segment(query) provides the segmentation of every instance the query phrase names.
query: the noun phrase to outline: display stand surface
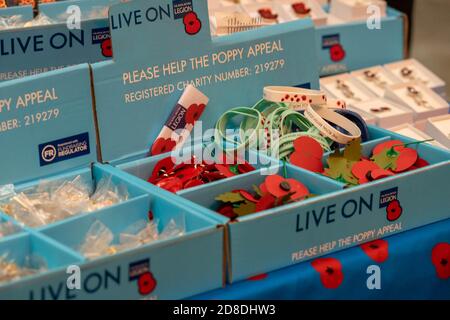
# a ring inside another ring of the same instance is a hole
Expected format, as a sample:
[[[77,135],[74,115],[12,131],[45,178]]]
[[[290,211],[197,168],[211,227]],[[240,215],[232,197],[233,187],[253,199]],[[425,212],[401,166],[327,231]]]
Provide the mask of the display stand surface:
[[[388,245],[388,257],[383,263],[376,263],[359,247],[354,247],[328,256],[339,260],[342,265],[343,281],[337,289],[327,289],[322,285],[319,275],[312,266],[310,262],[303,263],[239,282],[230,286],[193,297],[192,299],[311,299],[450,299],[450,279],[438,279],[432,260],[432,250],[439,243],[450,243],[450,219],[447,220],[403,233],[385,238]],[[368,290],[367,285],[367,279],[371,276],[367,272],[367,268],[373,265],[379,266],[381,275],[381,289]]]

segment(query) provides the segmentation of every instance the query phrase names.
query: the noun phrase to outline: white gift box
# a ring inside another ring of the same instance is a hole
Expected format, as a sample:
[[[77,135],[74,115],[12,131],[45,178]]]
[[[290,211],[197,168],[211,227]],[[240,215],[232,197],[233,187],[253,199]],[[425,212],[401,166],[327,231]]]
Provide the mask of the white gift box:
[[[433,138],[410,124],[403,124],[396,127],[390,128],[389,130],[393,132],[397,133],[415,140],[420,141],[432,139]],[[444,148],[445,148],[443,145],[436,141],[429,141],[427,143],[437,147]]]
[[[371,125],[375,125],[377,124],[377,120],[374,116],[369,113],[362,111],[364,110],[357,109],[351,106],[347,106],[346,109],[358,113],[362,118],[365,122],[366,124]]]
[[[365,86],[375,94],[380,97],[383,97],[387,86],[393,85],[397,83],[401,83],[401,81],[391,73],[387,70],[381,66],[375,66],[368,68],[362,69],[351,72],[351,75],[358,81]]]
[[[243,10],[241,6],[227,1],[214,1],[214,5],[211,7],[208,1],[208,9],[210,17],[210,22],[211,32],[213,36],[218,36],[224,34],[222,32],[218,32],[217,27],[217,16],[240,14],[243,14]],[[223,5],[224,2],[227,5]]]
[[[414,123],[414,127],[423,132],[425,132],[426,125],[427,121],[427,119],[422,119],[424,120],[415,121]]]
[[[278,2],[275,0],[276,1],[272,0],[221,0],[224,1],[233,2],[242,4],[243,5],[251,5],[257,3],[255,4],[260,4],[269,3]]]
[[[384,65],[386,66],[384,67],[393,74],[400,81],[405,83],[413,81],[418,81],[422,82],[430,88],[440,95],[445,98],[446,96],[446,86],[445,82],[421,63],[415,59],[409,59]]]
[[[413,113],[410,109],[389,100],[381,98],[376,98],[367,101],[356,103],[352,103],[352,107],[358,110],[361,110],[372,115],[376,120],[376,124],[381,127],[385,128],[389,128],[405,123],[413,123],[414,118]]]
[[[316,26],[326,25],[327,21],[327,15],[323,8],[321,4],[316,1],[318,0],[281,0],[277,1],[285,12],[287,17],[291,20],[306,18],[311,18]],[[306,14],[301,14],[296,12],[293,6],[296,5],[300,5],[302,2],[305,6],[305,8],[310,10],[310,12]]]
[[[389,86],[385,92],[385,97],[395,101],[411,109],[414,113],[414,120],[418,121],[426,119],[430,117],[447,114],[449,109],[447,101],[435,92],[423,84],[418,82],[412,82],[408,83],[403,83]]]
[[[450,115],[448,114],[442,116],[434,117],[427,119],[426,132],[438,142],[443,145],[450,150]]]
[[[327,25],[334,25],[345,24],[347,20],[341,19],[332,14],[328,13],[327,16]]]
[[[373,14],[369,7],[372,6],[377,6],[379,9],[380,17],[386,17],[386,9],[387,5],[385,1],[381,0],[331,0],[330,7],[330,13],[335,16],[341,19],[348,21],[366,20],[369,16]]]
[[[287,15],[287,14],[277,2],[272,2],[264,3],[254,2],[251,4],[243,4],[242,6],[245,12],[253,18],[261,18],[262,23],[270,24],[274,24],[286,22],[291,20]],[[268,10],[269,14],[277,17],[275,18],[266,18],[261,12],[261,10]]]
[[[346,101],[348,105],[369,100],[376,97],[373,93],[360,83],[356,81],[351,75],[347,73],[323,78],[320,79],[320,86],[329,94],[334,98]]]

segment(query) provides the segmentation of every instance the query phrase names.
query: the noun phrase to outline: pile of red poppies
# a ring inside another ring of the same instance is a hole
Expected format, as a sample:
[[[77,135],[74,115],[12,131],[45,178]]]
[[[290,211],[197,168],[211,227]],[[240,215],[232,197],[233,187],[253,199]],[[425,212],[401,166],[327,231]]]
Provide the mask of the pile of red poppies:
[[[253,192],[241,189],[231,191],[220,195],[215,198],[220,204],[217,212],[231,219],[235,219],[249,214],[266,210],[286,204],[303,200],[312,196],[307,187],[295,179],[287,178],[277,175],[270,175],[265,178],[265,181],[258,186],[253,185]]]
[[[347,145],[343,152],[338,149],[328,157],[327,161],[328,167],[324,169],[322,162],[323,151],[319,143],[314,139],[307,137],[301,137],[294,142],[295,151],[290,155],[290,162],[295,165],[309,170],[314,172],[321,173],[340,182],[350,185],[356,185],[365,183],[408,171],[414,170],[428,165],[428,162],[420,158],[416,150],[408,147],[409,145],[421,143],[422,142],[415,142],[406,144],[399,140],[392,140],[378,144],[373,150],[370,158],[364,157],[361,151],[361,145],[359,139],[353,141]]]
[[[176,165],[175,159],[169,156],[157,162],[148,181],[149,182],[156,185],[161,188],[175,193],[181,190],[197,186],[237,175],[246,173],[255,170],[254,167],[245,161],[235,161],[236,164],[224,164],[208,163],[205,161],[197,161],[195,157],[193,157],[188,161]]]

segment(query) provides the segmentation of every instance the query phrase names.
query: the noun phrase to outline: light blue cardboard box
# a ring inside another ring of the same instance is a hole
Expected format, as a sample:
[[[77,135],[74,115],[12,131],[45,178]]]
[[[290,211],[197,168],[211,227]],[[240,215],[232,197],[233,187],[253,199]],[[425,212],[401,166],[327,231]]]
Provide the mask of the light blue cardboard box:
[[[232,107],[253,104],[261,97],[265,85],[284,85],[317,87],[318,73],[316,53],[311,49],[316,38],[311,21],[298,21],[232,35],[228,37],[211,40],[209,34],[206,7],[199,1],[190,2],[203,27],[193,37],[184,32],[182,22],[171,15],[172,1],[147,2],[135,1],[127,5],[114,6],[110,13],[115,60],[92,65],[99,134],[103,160],[118,165],[119,175],[144,188],[153,188],[145,180],[149,177],[156,162],[168,154],[143,159],[182,92],[176,86],[180,81],[198,79],[205,75],[220,74],[224,71],[263,64],[269,61],[284,59],[285,67],[274,71],[220,83],[200,83],[197,87],[211,99],[202,117],[204,129],[212,127],[220,114]],[[222,192],[240,188],[246,189],[263,181],[262,168],[257,171],[178,192],[180,204],[194,207],[197,212],[216,219],[221,224],[227,224],[226,257],[230,282],[304,261],[338,250],[450,217],[448,209],[450,191],[445,187],[450,176],[450,153],[420,144],[418,151],[431,165],[425,168],[349,189],[331,179],[288,165],[288,175],[305,183],[318,197],[244,217],[232,222],[214,212],[214,197]],[[177,65],[186,59],[195,58],[204,63],[214,52],[252,46],[258,43],[278,41],[283,44],[284,51],[242,60],[229,61],[226,65],[207,66],[192,70],[189,66],[173,74],[153,78],[148,71],[172,62]],[[406,142],[411,140],[371,126],[369,141],[363,145],[368,155],[375,144],[394,138],[399,138]],[[403,213],[397,221],[388,221],[386,209],[387,204],[397,198],[403,208]],[[162,87],[174,83],[175,90],[150,98],[149,89]],[[155,12],[155,21],[146,21],[145,12]],[[133,72],[137,75],[130,82]],[[128,173],[139,179],[129,178]],[[124,23],[125,16],[130,23]]]
[[[89,18],[89,12],[100,11],[100,7],[106,8],[117,0],[72,0],[45,4],[41,4],[39,8],[40,12],[56,22],[55,24],[4,30],[0,31],[0,82],[58,69],[75,64],[102,61],[111,58],[111,52],[105,42],[110,38],[107,18]],[[80,10],[82,20],[79,29],[69,29],[65,17],[66,8],[73,5],[77,6]],[[31,11],[31,19],[33,16],[31,6],[26,12]]]
[[[45,259],[49,270],[39,274],[0,284],[0,299],[172,299],[185,297],[222,286],[224,266],[223,253],[223,228],[218,227],[215,220],[201,215],[194,210],[177,202],[174,195],[160,193],[160,189],[143,189],[115,174],[112,167],[96,163],[97,148],[91,90],[90,67],[85,64],[22,79],[18,79],[0,84],[0,144],[5,151],[0,160],[0,164],[3,169],[0,184],[14,183],[16,192],[21,192],[37,186],[40,180],[70,180],[77,176],[94,186],[102,177],[111,177],[114,184],[126,186],[129,194],[128,200],[91,213],[82,214],[45,226],[34,228],[23,226],[20,233],[0,238],[0,256],[6,254],[18,264],[22,264],[26,256],[34,254]],[[133,223],[148,217],[150,210],[158,221],[160,231],[173,219],[180,225],[185,224],[185,235],[157,241],[123,252],[89,261],[77,251],[93,221],[101,220],[116,236]],[[66,273],[70,265],[78,266],[80,270],[80,288],[71,289],[65,284],[72,273]],[[150,289],[139,281],[141,275],[151,273]],[[5,213],[0,212],[1,221],[13,219]]]
[[[380,28],[376,29],[369,29],[367,25],[366,21],[356,22],[334,25],[328,25],[316,27],[316,48],[319,60],[320,76],[324,76],[351,71],[400,60],[405,57],[405,45],[407,33],[407,19],[405,15],[391,8],[387,8],[387,15],[381,19]],[[332,55],[332,50],[337,50],[336,55]]]
[[[33,19],[33,15],[34,15],[32,6],[13,6],[15,7],[0,8],[0,17],[4,18],[19,15],[17,16],[21,16],[22,21],[28,21],[32,19]]]

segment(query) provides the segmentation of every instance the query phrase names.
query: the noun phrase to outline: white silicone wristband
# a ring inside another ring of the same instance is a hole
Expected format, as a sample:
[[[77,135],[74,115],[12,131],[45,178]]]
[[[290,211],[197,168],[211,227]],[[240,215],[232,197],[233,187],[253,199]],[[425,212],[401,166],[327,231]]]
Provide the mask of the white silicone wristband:
[[[347,144],[353,140],[358,138],[361,136],[361,132],[358,126],[343,116],[337,113],[332,110],[325,107],[315,106],[308,106],[305,111],[304,115],[314,126],[318,128],[321,134],[341,144]],[[342,128],[346,130],[350,134],[345,134],[339,131],[330,125],[327,121],[333,123]]]

